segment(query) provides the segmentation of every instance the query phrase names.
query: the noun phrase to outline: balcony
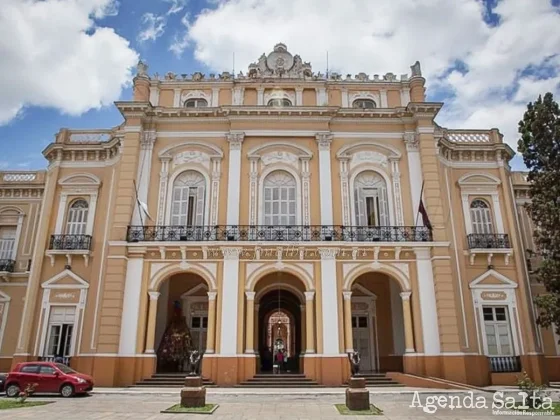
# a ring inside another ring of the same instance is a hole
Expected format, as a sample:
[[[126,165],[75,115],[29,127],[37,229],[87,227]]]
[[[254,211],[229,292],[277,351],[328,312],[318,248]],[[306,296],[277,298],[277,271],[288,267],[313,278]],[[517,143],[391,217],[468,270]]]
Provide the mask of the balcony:
[[[426,227],[396,226],[368,227],[362,226],[266,226],[262,225],[250,226],[163,226],[129,226],[127,233],[127,242],[153,241],[166,242],[166,241],[197,242],[230,241],[281,242],[318,242],[331,241],[354,242],[425,242],[432,241],[432,231]]]
[[[0,273],[12,273],[14,270],[15,265],[15,261],[10,259],[0,259]]]
[[[477,254],[481,254],[485,255],[487,259],[487,265],[491,267],[494,255],[503,255],[505,265],[509,265],[509,261],[513,251],[510,244],[509,235],[507,234],[469,234],[467,237],[470,260],[470,264],[473,265]]]
[[[86,268],[89,263],[89,257],[91,253],[91,242],[92,238],[91,235],[75,234],[56,234],[51,236],[48,251],[46,251],[46,255],[50,257],[52,266],[54,266],[55,256],[58,255],[64,255],[67,259],[68,266],[72,266],[72,255],[81,255],[84,257]]]
[[[507,249],[511,248],[508,234],[469,234],[467,237],[469,249]]]
[[[488,357],[490,364],[490,371],[493,373],[520,372],[521,372],[521,364],[519,356],[500,356],[498,357]]]

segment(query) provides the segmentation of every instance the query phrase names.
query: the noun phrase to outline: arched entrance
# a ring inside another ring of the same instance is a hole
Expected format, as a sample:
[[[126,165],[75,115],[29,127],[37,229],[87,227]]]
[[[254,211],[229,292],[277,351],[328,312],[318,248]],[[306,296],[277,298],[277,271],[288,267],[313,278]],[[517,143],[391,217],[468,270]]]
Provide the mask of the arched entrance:
[[[254,330],[252,331],[247,330],[248,341],[253,343],[256,355],[256,372],[273,372],[275,364],[281,372],[302,373],[302,354],[306,349],[306,301],[307,285],[294,274],[287,271],[279,271],[266,274],[253,282],[254,288]],[[278,352],[282,353],[283,363],[278,363]],[[249,336],[252,332],[254,340]]]
[[[207,283],[200,275],[188,272],[183,272],[172,275],[159,284],[159,292],[150,292],[151,297],[157,297],[157,312],[155,317],[154,334],[154,343],[152,352],[156,354],[156,369],[157,373],[168,372],[184,372],[186,368],[185,360],[188,350],[195,349],[206,353],[208,344],[208,334],[212,332],[209,323],[209,292]]]
[[[410,343],[406,343],[406,318],[411,316],[410,311],[404,313],[405,302],[409,310],[410,291],[402,291],[402,284],[391,276],[381,272],[366,272],[357,276],[348,286],[344,293],[346,342],[347,351],[358,351],[361,356],[361,370],[382,372],[403,370],[403,355],[410,350]],[[407,318],[411,328],[411,319]]]
[[[299,362],[302,346],[302,330],[301,301],[293,292],[279,288],[268,291],[259,299],[258,324],[258,344],[260,364],[257,368],[262,372],[268,372],[273,371],[274,362],[277,358],[278,352],[282,352],[284,363],[278,368],[282,371],[296,373],[300,371]]]

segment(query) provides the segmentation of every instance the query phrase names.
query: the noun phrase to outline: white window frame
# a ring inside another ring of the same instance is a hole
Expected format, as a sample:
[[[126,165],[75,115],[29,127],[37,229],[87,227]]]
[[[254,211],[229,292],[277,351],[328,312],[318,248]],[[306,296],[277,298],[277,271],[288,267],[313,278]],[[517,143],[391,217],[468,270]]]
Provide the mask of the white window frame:
[[[487,341],[484,327],[483,306],[505,306],[507,310],[511,336],[513,344],[512,348],[515,355],[525,354],[521,331],[522,331],[517,306],[516,290],[519,285],[495,270],[491,269],[474,279],[469,286],[471,290],[475,315],[475,322],[478,346],[479,353],[491,357],[488,353]],[[500,281],[502,284],[483,284],[484,280],[490,276]]]
[[[387,203],[389,224],[386,226],[397,226],[395,219],[394,202],[393,192],[391,187],[392,185],[387,175],[383,172],[376,168],[376,169],[366,167],[354,172],[350,178],[350,219],[353,226],[360,226],[359,222],[356,217],[356,210],[355,206],[356,200],[356,179],[362,174],[366,172],[372,172],[377,174],[384,180],[387,194]]]
[[[50,354],[50,350],[49,346],[50,342],[51,334],[53,327],[57,326],[61,327],[60,331],[62,334],[62,325],[72,325],[72,331],[70,339],[69,348],[68,354],[63,354],[62,357],[71,357],[75,354],[74,352],[75,340],[75,336],[78,331],[76,323],[77,319],[76,313],[78,310],[76,305],[70,304],[51,304],[49,308],[49,317],[47,320],[47,328],[45,340],[46,340],[44,347],[44,353],[40,356],[49,357],[56,357],[58,354]],[[61,308],[59,307],[70,308],[74,307],[74,318],[71,323],[66,322],[62,323],[58,322],[51,322],[50,319],[55,308]],[[61,337],[60,333],[58,339],[57,348],[60,343]]]
[[[99,190],[101,183],[98,177],[91,174],[83,173],[74,173],[65,177],[58,182],[61,188],[58,210],[54,234],[64,234],[66,227],[65,221],[69,210],[69,202],[73,202],[77,199],[81,198],[87,201],[89,206],[85,235],[92,235],[94,226]],[[85,178],[89,182],[83,182]],[[75,181],[77,178],[79,181]]]
[[[495,233],[495,224],[493,218],[492,211],[492,207],[486,199],[475,197],[470,200],[469,209],[473,233],[480,234],[487,234],[491,235]],[[473,207],[473,204],[478,201],[482,203],[487,207]],[[476,222],[475,213],[479,213],[478,216],[481,222]],[[477,230],[484,230],[484,232],[474,232]]]
[[[209,102],[204,98],[187,98],[183,103],[183,107],[186,108],[206,108],[210,106]],[[195,106],[191,107],[187,107],[187,103],[193,101],[194,101]],[[203,102],[206,105],[201,106]]]
[[[508,308],[506,305],[492,304],[482,304],[481,308],[483,316],[482,320],[482,324],[484,328],[485,346],[486,354],[491,357],[510,356],[514,356],[515,350],[514,352],[511,324]],[[498,327],[501,325],[506,326],[508,334],[510,353],[506,354],[502,354],[502,346],[499,340]],[[497,341],[497,346],[498,354],[490,354],[488,346],[488,333],[487,329],[490,324],[494,327],[494,335]],[[496,315],[496,309],[503,308],[506,319],[502,321],[495,319],[491,321],[484,320],[484,309],[491,309],[493,317]]]
[[[13,246],[12,250],[11,259],[15,261],[17,260],[17,256],[19,244],[20,243],[23,224],[25,213],[18,207],[4,207],[0,213],[0,227],[16,227],[15,237]],[[17,217],[17,223],[3,223],[2,220],[3,217],[10,218]],[[7,212],[16,212],[15,214],[11,214]]]
[[[263,224],[267,226],[292,226],[296,224],[297,216],[297,186],[295,178],[287,172],[281,176],[287,177],[294,185],[281,185],[267,186],[267,182],[269,178],[283,171],[270,172],[263,180]],[[282,204],[286,204],[286,212],[282,212]],[[276,212],[273,210],[276,203],[278,208]],[[267,215],[267,204],[271,207]],[[277,197],[273,197],[275,192],[277,192]],[[291,207],[293,207],[293,212],[289,212]],[[293,193],[293,198],[290,198],[291,193]],[[277,224],[273,219],[278,219]],[[281,196],[285,193],[285,199]],[[287,219],[284,222],[280,219]],[[267,217],[271,219],[267,221]]]
[[[79,198],[72,199],[68,206],[65,223],[64,224],[64,234],[71,235],[85,235],[88,227],[88,222],[90,207],[88,200],[84,198],[79,197]],[[82,201],[83,201],[88,205],[85,208],[81,207],[73,207],[76,203]],[[76,216],[81,214],[81,221],[77,222],[70,219],[75,219]],[[77,226],[81,227],[80,228],[81,232],[75,232]],[[74,232],[70,232],[71,228]],[[86,213],[84,218],[83,213]]]
[[[207,173],[199,168],[188,165],[178,167],[176,171],[169,177],[167,184],[167,194],[165,216],[165,225],[171,225],[171,221],[173,200],[173,192],[175,180],[181,175],[186,172],[192,171],[197,172],[203,177],[205,181],[204,202],[203,221],[203,225],[207,225],[211,222],[209,218],[210,216],[210,209],[211,205],[210,201],[211,197],[211,188],[212,184]]]
[[[264,182],[267,176],[274,172],[286,172],[292,176],[295,180],[296,188],[296,221],[295,225],[302,225],[302,197],[301,180],[299,174],[291,168],[282,165],[280,166],[272,165],[262,172],[260,177],[259,184],[258,211],[258,225],[265,225],[264,210]]]
[[[357,98],[352,101],[352,108],[355,109],[367,109],[372,110],[370,109],[375,109],[378,107],[376,102],[373,99],[369,98]],[[373,103],[373,107],[370,108],[366,107],[356,107],[355,104],[360,101],[361,102],[368,102]]]
[[[181,294],[182,306],[184,309],[184,315],[188,326],[191,328],[192,320],[192,316],[199,317],[204,317],[208,318],[208,306],[206,307],[206,311],[202,310],[198,310],[194,311],[192,308],[193,305],[199,303],[205,303],[209,304],[208,289],[206,284],[201,283],[188,291],[182,295]],[[199,296],[194,294],[201,290],[205,292],[205,296]],[[204,349],[206,349],[208,336],[208,325],[206,331],[206,343],[204,343]],[[199,330],[203,330],[200,327]]]
[[[206,183],[206,179],[199,171],[184,171],[176,177],[173,182],[170,199],[170,225],[177,226],[187,226],[191,227],[198,226],[204,226],[206,221],[205,216],[207,204],[206,201],[206,190],[208,187]],[[176,200],[175,195],[177,186],[175,184],[181,176],[182,176],[189,172],[193,172],[196,176],[201,177],[202,185],[189,185],[181,186],[181,195],[183,195],[186,190],[187,193],[186,200],[181,197]],[[186,213],[183,214],[180,210],[178,214],[174,213],[173,209],[176,202],[180,205],[184,203],[186,204]],[[189,220],[189,203],[193,202],[193,212],[191,215],[191,220]],[[185,218],[184,223],[173,224],[176,217],[180,219]],[[202,209],[198,207],[202,205]]]

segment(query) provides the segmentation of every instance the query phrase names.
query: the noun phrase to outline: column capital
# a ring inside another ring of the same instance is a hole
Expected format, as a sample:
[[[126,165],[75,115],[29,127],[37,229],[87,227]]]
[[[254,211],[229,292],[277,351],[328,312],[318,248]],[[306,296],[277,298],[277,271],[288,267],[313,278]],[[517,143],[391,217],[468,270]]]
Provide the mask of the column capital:
[[[419,147],[419,137],[417,133],[415,132],[405,132],[403,136],[407,151],[418,151]]]
[[[304,291],[306,301],[313,301],[315,295],[315,291],[306,291],[305,293]]]
[[[413,250],[418,260],[429,260],[431,256],[431,251],[429,247],[423,247],[419,248],[413,248]]]
[[[306,307],[306,305],[300,305],[300,311],[305,311]]]
[[[343,291],[343,297],[345,301],[347,301],[351,300],[352,292],[353,291]]]
[[[152,150],[157,137],[155,129],[150,131],[144,131],[142,136],[140,140],[141,148],[141,149],[148,150]]]
[[[159,292],[151,291],[149,292],[148,292],[150,300],[151,301],[157,301],[160,295],[160,293]]]
[[[319,150],[330,151],[330,146],[332,142],[334,135],[330,132],[318,132],[320,133],[316,133],[316,142],[317,140],[319,146]]]
[[[403,301],[409,301],[411,296],[412,291],[408,291],[406,292],[402,292],[401,291],[400,296],[402,300]]]
[[[209,301],[214,301],[216,300],[217,292],[215,291],[211,291],[207,292],[207,293]]]
[[[239,257],[243,249],[244,248],[238,247],[222,247],[221,250],[222,251],[224,260],[235,260],[239,259]]]
[[[301,86],[296,86],[295,89],[296,92],[303,92],[304,88]]]
[[[248,301],[254,301],[256,293],[251,291],[246,291],[245,294]]]
[[[227,136],[227,142],[228,140],[230,146],[230,150],[240,150],[243,141],[245,136],[245,132],[230,132]]]
[[[320,255],[322,260],[332,260],[336,259],[336,255],[338,254],[339,250],[338,248],[319,248],[318,251]]]

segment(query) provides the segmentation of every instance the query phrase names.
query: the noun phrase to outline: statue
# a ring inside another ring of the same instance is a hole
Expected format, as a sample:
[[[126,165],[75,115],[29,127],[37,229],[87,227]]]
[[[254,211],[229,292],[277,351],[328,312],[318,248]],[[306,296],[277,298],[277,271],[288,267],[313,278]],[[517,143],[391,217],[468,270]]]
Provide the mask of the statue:
[[[351,368],[351,373],[352,377],[359,375],[359,367],[361,359],[360,356],[359,352],[351,352],[353,353],[348,353],[348,358],[350,362]]]
[[[148,66],[141,60],[140,60],[137,65],[137,76],[146,76],[147,74]]]
[[[421,67],[419,61],[416,61],[411,67],[411,77],[418,76],[422,76]]]
[[[197,350],[193,350],[189,352],[189,355],[187,360],[189,373],[188,372],[188,376],[200,376],[200,367],[203,355],[202,353],[201,353]]]

